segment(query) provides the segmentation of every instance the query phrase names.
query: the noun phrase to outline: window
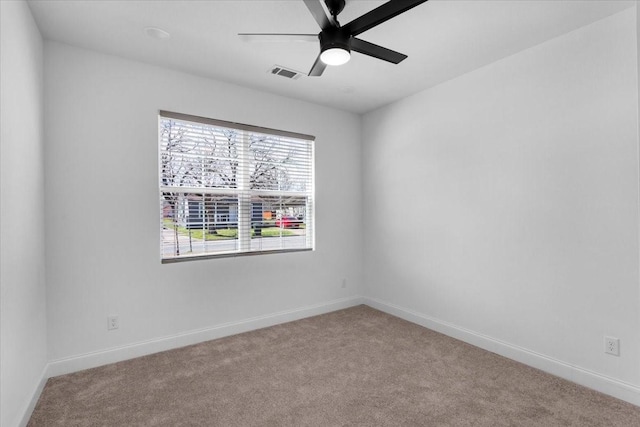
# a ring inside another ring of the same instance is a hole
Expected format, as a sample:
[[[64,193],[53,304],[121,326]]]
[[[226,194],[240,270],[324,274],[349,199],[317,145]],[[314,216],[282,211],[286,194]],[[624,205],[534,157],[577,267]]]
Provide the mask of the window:
[[[161,111],[159,117],[159,177],[161,256],[163,263],[188,259],[290,251],[311,250],[314,246],[314,137],[309,136],[169,112]]]

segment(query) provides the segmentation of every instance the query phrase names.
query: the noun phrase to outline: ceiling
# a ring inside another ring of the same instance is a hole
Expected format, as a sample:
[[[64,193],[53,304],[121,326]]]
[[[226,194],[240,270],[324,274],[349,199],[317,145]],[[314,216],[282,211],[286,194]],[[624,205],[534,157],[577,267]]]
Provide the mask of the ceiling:
[[[320,29],[302,0],[166,1],[136,0],[118,1],[92,0],[74,1],[28,0],[31,10],[44,38],[165,67],[357,113],[366,112],[453,78],[635,5],[635,1],[597,0],[431,0],[360,35],[362,39],[407,54],[408,58],[397,66],[356,53],[346,65],[327,68],[321,77],[302,76],[297,81],[268,73],[274,64],[305,73],[309,71],[319,51],[319,45],[314,42],[246,42],[236,35],[242,32],[318,33]],[[347,0],[347,4],[339,19],[342,25],[386,2],[382,1]],[[172,36],[165,40],[148,37],[145,27],[159,27]]]

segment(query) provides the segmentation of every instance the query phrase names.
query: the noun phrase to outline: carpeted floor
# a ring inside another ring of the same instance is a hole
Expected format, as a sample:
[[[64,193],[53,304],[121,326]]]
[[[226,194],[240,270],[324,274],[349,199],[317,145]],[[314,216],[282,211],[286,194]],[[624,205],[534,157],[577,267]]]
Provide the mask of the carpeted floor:
[[[365,306],[353,308],[54,378],[48,381],[28,426],[411,426],[640,426],[640,408],[549,375]]]

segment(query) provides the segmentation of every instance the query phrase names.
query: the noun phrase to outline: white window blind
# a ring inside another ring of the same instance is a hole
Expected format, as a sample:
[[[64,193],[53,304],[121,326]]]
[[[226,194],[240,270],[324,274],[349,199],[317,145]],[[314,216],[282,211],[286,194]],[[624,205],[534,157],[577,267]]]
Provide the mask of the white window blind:
[[[159,177],[161,256],[163,263],[188,259],[288,251],[311,250],[314,246],[314,137],[170,112],[161,111],[159,115]]]

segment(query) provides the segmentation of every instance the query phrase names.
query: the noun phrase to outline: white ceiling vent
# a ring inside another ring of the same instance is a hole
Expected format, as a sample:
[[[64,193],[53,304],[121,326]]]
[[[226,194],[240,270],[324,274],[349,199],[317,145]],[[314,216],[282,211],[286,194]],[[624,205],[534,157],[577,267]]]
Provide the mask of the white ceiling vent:
[[[291,79],[298,79],[301,75],[305,75],[303,73],[277,65],[272,66],[267,72],[272,74],[277,75]]]

